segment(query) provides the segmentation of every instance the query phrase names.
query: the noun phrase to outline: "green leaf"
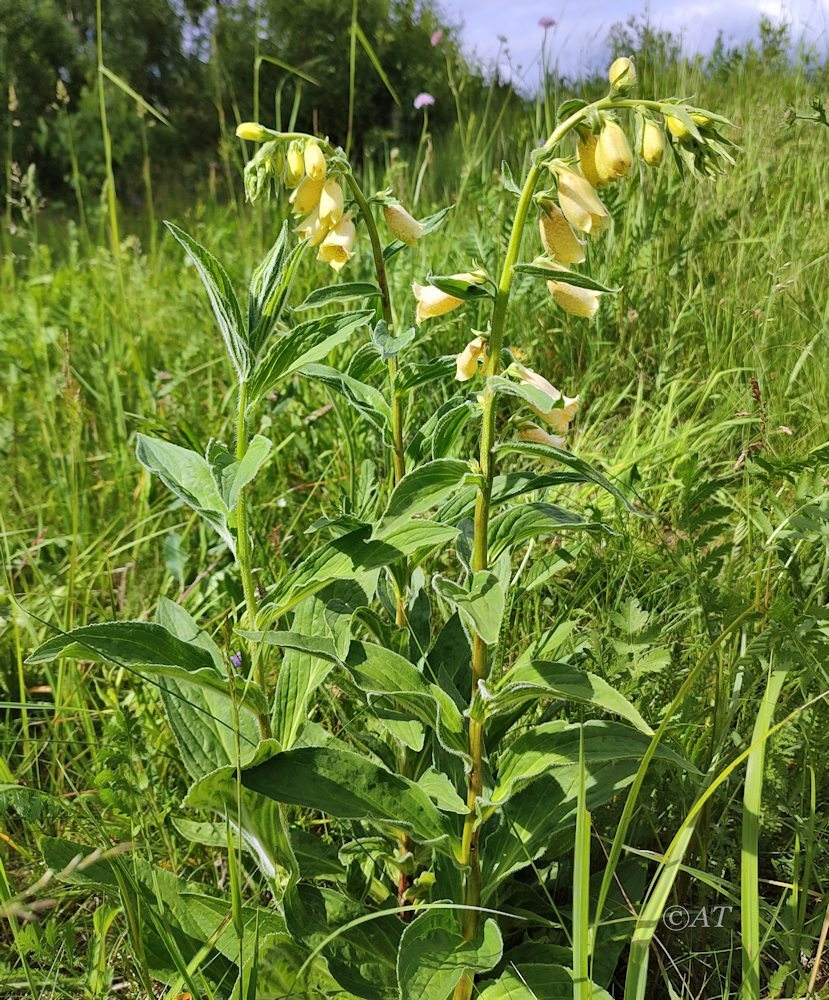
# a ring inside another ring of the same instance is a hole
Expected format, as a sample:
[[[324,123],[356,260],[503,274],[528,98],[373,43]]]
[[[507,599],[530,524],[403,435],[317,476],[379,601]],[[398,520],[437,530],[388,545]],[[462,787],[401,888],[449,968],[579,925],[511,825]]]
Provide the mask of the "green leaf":
[[[460,459],[442,458],[427,463],[406,474],[392,492],[388,505],[376,529],[376,536],[382,537],[405,521],[438,505],[463,483],[464,479],[470,471],[469,463]]]
[[[439,575],[434,578],[433,584],[437,593],[455,607],[469,628],[475,630],[483,641],[490,646],[497,642],[505,608],[505,595],[504,590],[497,576],[489,570],[482,570],[473,574],[470,588],[466,589],[455,582]]]
[[[372,386],[346,373],[341,372],[331,367],[318,364],[310,364],[303,367],[300,373],[303,377],[308,377],[320,382],[346,399],[357,412],[383,433],[390,433],[391,418],[390,409],[382,393]]]
[[[450,205],[440,210],[436,213],[419,221],[423,227],[423,236],[429,235],[441,226],[445,220],[448,214],[455,207]],[[392,257],[408,246],[407,244],[400,240],[395,240],[383,249],[383,258],[384,262],[388,262]]]
[[[323,306],[335,302],[342,302],[368,298],[379,298],[381,294],[380,290],[375,284],[368,282],[348,282],[326,286],[313,290],[300,305],[294,307],[293,312],[302,311]]]
[[[457,278],[451,275],[435,275],[429,274],[426,279],[427,283],[437,288],[444,293],[465,301],[482,298],[492,298],[492,293],[484,284]]]
[[[571,453],[550,445],[528,442],[512,441],[496,446],[497,454],[518,454],[539,460],[555,461],[568,466],[584,477],[585,481],[594,483],[621,501],[630,512],[642,517],[650,517],[650,514],[636,507],[610,479],[587,462]]]
[[[540,660],[532,660],[525,663],[520,663],[506,673],[494,688],[492,697],[488,704],[488,714],[495,714],[529,701],[536,701],[543,698],[554,698],[586,704],[626,719],[642,732],[651,736],[653,731],[632,704],[619,692],[598,675],[580,669],[570,664]]]
[[[372,333],[372,340],[384,361],[397,356],[414,341],[416,334],[415,328],[411,327],[395,336],[391,333],[385,320],[379,320]]]
[[[546,502],[537,501],[512,506],[501,512],[491,520],[489,530],[489,541],[491,558],[496,558],[503,552],[529,540],[559,534],[563,531],[584,530],[590,532],[604,532],[608,534],[616,534],[608,526],[596,521],[588,521],[580,514]]]
[[[514,179],[511,168],[506,160],[502,160],[501,165],[501,181],[504,188],[509,192],[520,197],[521,193],[521,189],[517,184]]]
[[[321,359],[335,347],[345,342],[357,329],[368,324],[374,314],[370,309],[321,317],[308,320],[290,329],[275,340],[264,358],[258,364],[249,382],[249,407],[270,392],[279,381],[306,366]]]
[[[478,935],[470,941],[465,939],[455,914],[450,909],[429,909],[405,928],[400,941],[397,964],[397,973],[401,1000],[446,1000],[465,974],[472,975],[491,970],[500,961],[503,949],[501,933],[495,920],[487,919]]]
[[[454,376],[456,369],[456,359],[454,354],[433,359],[424,363],[406,363],[400,367],[394,381],[394,389],[395,395],[401,396],[423,385],[435,382],[444,382],[449,375]]]
[[[514,272],[563,283],[582,288],[613,295],[617,294],[623,289],[608,287],[587,275],[571,270],[559,271],[554,268],[532,263],[517,263],[513,268]]]
[[[464,815],[468,814],[468,808],[465,801],[460,795],[450,779],[445,773],[441,772],[431,766],[418,778],[417,783],[429,796],[441,811]]]
[[[242,782],[245,787],[281,802],[317,810],[342,820],[370,820],[393,830],[413,832],[420,840],[433,843],[443,852],[452,854],[451,828],[423,790],[413,782],[384,768],[363,756],[338,746],[296,748],[279,753],[265,761],[242,770]]]
[[[499,756],[497,766],[498,780],[490,800],[493,804],[502,803],[539,777],[557,768],[578,766],[580,734],[584,733],[584,766],[588,772],[594,772],[597,766],[629,760],[639,762],[651,741],[647,735],[618,722],[602,720],[591,720],[583,724],[568,724],[563,720],[557,720],[523,730]],[[656,754],[663,760],[668,760],[685,770],[689,767],[683,759],[666,748],[660,747]]]
[[[564,966],[545,964],[529,964],[521,963],[509,967],[497,981],[487,986],[479,995],[479,1000],[574,1000],[574,973]],[[592,1000],[612,1000],[611,995],[594,983],[589,983],[589,995]]]
[[[162,440],[138,434],[136,440],[136,455],[139,462],[149,471],[158,477],[179,499],[196,512],[216,530],[231,550],[235,554],[235,539],[227,521],[228,509],[223,500],[210,465],[204,457],[196,452]]]
[[[183,248],[197,269],[206,290],[225,344],[240,381],[245,381],[250,371],[252,359],[246,340],[241,311],[230,280],[223,267],[213,255],[172,222],[165,221],[166,227]]]
[[[183,641],[157,623],[141,621],[117,621],[82,626],[47,640],[27,658],[27,662],[33,664],[47,663],[61,657],[98,662],[109,662],[136,670],[142,668],[152,675],[168,677],[209,689],[230,700],[227,677],[216,669],[211,653],[200,645]],[[239,703],[254,714],[268,711],[264,696],[257,686],[237,677],[235,681]]]
[[[557,120],[563,121],[582,109],[588,105],[585,100],[577,98],[572,98],[563,102],[558,106],[557,113]]]
[[[550,413],[555,407],[557,401],[563,407],[563,400],[555,401],[550,394],[537,387],[530,384],[524,384],[502,376],[491,376],[486,379],[485,392],[492,395],[507,395],[515,397],[544,413]]]
[[[255,435],[251,440],[241,461],[237,461],[220,442],[213,440],[208,444],[206,459],[225,507],[229,511],[235,510],[241,492],[255,477],[270,452],[272,445],[270,440],[261,435]]]
[[[248,333],[247,340],[252,356],[257,358],[284,311],[293,278],[306,246],[304,241],[292,247],[287,220],[282,226],[276,241],[271,249],[252,275],[249,288],[248,311]]]

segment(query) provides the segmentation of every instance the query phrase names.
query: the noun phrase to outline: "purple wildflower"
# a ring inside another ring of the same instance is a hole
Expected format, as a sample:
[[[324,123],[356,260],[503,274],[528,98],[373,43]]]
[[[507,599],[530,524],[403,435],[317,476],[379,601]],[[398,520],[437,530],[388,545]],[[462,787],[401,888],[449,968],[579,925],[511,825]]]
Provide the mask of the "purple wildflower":
[[[413,105],[416,110],[419,110],[425,107],[433,106],[435,103],[435,97],[427,92],[421,92],[414,98]]]
[[[538,26],[545,30],[545,31],[556,26],[557,22],[553,18],[547,17],[541,17],[538,22]]]
[[[240,669],[243,661],[243,657],[241,652],[236,652],[231,655],[230,659],[231,663],[236,670]]]
[[[439,44],[443,37],[443,29],[437,29],[431,36],[430,42],[433,47]]]

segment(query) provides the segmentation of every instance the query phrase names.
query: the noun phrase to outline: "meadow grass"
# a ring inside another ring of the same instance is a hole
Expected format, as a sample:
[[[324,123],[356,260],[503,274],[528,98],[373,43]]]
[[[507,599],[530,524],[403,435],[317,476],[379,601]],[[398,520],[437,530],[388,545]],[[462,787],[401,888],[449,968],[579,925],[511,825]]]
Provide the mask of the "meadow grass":
[[[702,656],[708,665],[678,709],[677,746],[701,772],[750,748],[753,737],[828,689],[825,631],[829,570],[829,236],[829,131],[814,123],[783,124],[786,107],[807,108],[817,82],[802,69],[747,60],[710,75],[683,63],[659,69],[659,92],[689,94],[733,119],[742,153],[730,174],[705,184],[689,183],[670,164],[653,173],[642,167],[606,197],[615,220],[608,236],[591,244],[591,274],[625,290],[590,324],[555,311],[544,287],[521,282],[514,295],[513,318],[529,363],[583,400],[572,448],[630,487],[654,518],[617,517],[610,505],[584,490],[583,506],[598,505],[618,534],[538,542],[509,611],[507,651],[555,631],[553,646],[584,655],[654,723]],[[206,884],[228,884],[226,852],[198,846],[175,814],[187,782],[155,688],[126,670],[62,661],[32,669],[23,660],[52,631],[106,618],[145,618],[163,593],[209,625],[223,627],[226,604],[241,602],[241,585],[224,549],[188,509],[175,503],[134,462],[134,433],[149,432],[200,450],[224,418],[233,383],[195,276],[170,238],[149,238],[146,218],[121,217],[121,252],[109,249],[103,232],[50,216],[49,206],[15,237],[3,262],[0,319],[3,580],[0,631],[4,691],[0,717],[0,899],[12,917],[1,926],[0,995],[57,997],[147,995],[147,952],[165,935],[163,921],[152,920],[124,862],[119,906],[52,881],[25,895],[43,874],[39,837],[64,834],[84,843],[133,844],[134,853]],[[738,769],[705,804],[670,900],[693,914],[719,902],[735,904],[721,925],[659,929],[651,969],[650,996],[738,996],[741,946],[759,948],[755,977],[765,996],[799,996],[829,983],[818,945],[828,902],[826,708],[820,701],[791,718],[752,758],[747,787]],[[428,240],[431,270],[448,275],[474,257],[495,272],[511,218],[493,181],[505,159],[517,174],[551,112],[542,99],[528,105],[495,90],[486,108],[461,109],[457,129],[425,149],[386,150],[363,165],[369,189],[389,186],[422,216],[454,202],[448,224]],[[258,519],[254,561],[262,584],[276,580],[305,553],[308,523],[349,503],[363,462],[383,463],[376,439],[341,400],[297,379],[269,400],[257,430],[274,440],[273,457],[254,491]],[[253,208],[219,202],[205,191],[156,207],[216,253],[238,280],[249,274],[286,209],[282,203]],[[658,859],[698,796],[696,779],[681,775],[665,787],[648,787],[628,839],[631,854]],[[575,873],[560,873],[575,895],[544,901],[528,880],[525,907],[573,906],[585,941],[586,887],[610,841],[585,846],[590,815],[581,811]],[[421,331],[422,358],[460,351],[477,319],[474,304]],[[409,283],[423,278],[427,251],[418,248],[392,271],[397,310],[411,318]],[[349,703],[321,689],[315,714],[349,723]],[[414,398],[405,417],[410,430],[418,427],[447,386]],[[293,291],[298,302],[313,285],[315,264],[305,261]],[[348,269],[349,280],[371,277],[366,246]],[[762,626],[717,638],[746,612]],[[783,636],[786,656],[773,658]]]

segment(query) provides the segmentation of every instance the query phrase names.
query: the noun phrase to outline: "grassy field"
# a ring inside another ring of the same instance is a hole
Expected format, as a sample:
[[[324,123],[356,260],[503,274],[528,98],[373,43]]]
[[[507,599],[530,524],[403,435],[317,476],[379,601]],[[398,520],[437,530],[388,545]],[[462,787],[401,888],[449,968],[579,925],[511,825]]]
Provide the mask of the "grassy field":
[[[590,243],[590,274],[621,291],[590,323],[556,310],[542,283],[517,283],[509,323],[527,363],[582,400],[569,448],[612,476],[656,516],[634,518],[583,486],[570,499],[617,532],[535,540],[505,623],[504,656],[554,632],[553,649],[607,679],[655,726],[693,668],[706,663],[671,723],[672,746],[697,770],[649,776],[627,838],[626,860],[655,863],[697,798],[702,774],[717,773],[751,745],[762,707],[782,683],[772,719],[781,722],[749,787],[741,764],[704,804],[669,899],[677,923],[662,919],[651,954],[649,997],[736,997],[740,990],[741,898],[758,902],[762,996],[800,997],[829,990],[829,960],[824,949],[829,871],[829,789],[826,748],[829,647],[829,417],[829,129],[810,121],[783,122],[789,106],[804,114],[827,77],[750,57],[708,73],[683,64],[640,73],[641,93],[689,95],[732,119],[741,152],[728,175],[699,184],[666,162],[655,172],[642,166],[603,195],[614,219],[608,233]],[[240,578],[225,545],[135,462],[135,433],[152,434],[201,451],[211,436],[233,439],[233,379],[197,276],[157,219],[171,218],[217,255],[240,286],[273,238],[287,205],[244,205],[239,153],[233,152],[236,202],[162,188],[154,214],[123,212],[119,253],[107,241],[107,213],[87,204],[86,224],[45,207],[25,217],[15,208],[16,235],[6,243],[0,303],[2,509],[0,535],[5,570],[0,587],[0,895],[9,918],[0,924],[0,996],[73,997],[145,996],[154,951],[173,931],[125,876],[106,894],[78,879],[44,881],[43,836],[58,836],[95,847],[132,844],[126,855],[223,891],[240,886],[222,837],[212,847],[179,804],[190,783],[155,687],[126,669],[70,659],[29,666],[25,657],[54,632],[105,619],[147,619],[163,594],[232,646],[227,608],[243,601]],[[550,133],[555,103],[571,94],[551,93],[527,104],[495,93],[487,108],[459,109],[459,126],[427,148],[387,150],[361,166],[366,190],[389,187],[419,219],[454,203],[447,223],[389,268],[395,309],[403,327],[414,319],[411,281],[467,269],[473,259],[495,274],[504,255],[512,202],[498,181],[504,159],[518,179],[537,138]],[[375,433],[341,397],[296,377],[270,395],[251,429],[273,440],[273,451],[252,492],[255,578],[266,592],[307,554],[314,520],[354,509],[372,462],[381,484],[391,475]],[[567,853],[544,860],[544,893],[530,876],[509,905],[531,915],[529,936],[567,912],[574,860]],[[417,360],[456,353],[486,321],[485,308],[475,303],[419,328],[413,351]],[[310,716],[348,729],[359,704],[328,682],[319,689]],[[407,439],[454,390],[451,377],[409,397],[404,418]],[[593,814],[592,871],[600,871],[624,800],[617,798]],[[372,280],[369,246],[363,229],[343,280]],[[294,281],[292,304],[323,281],[309,254]],[[249,866],[240,873],[243,896],[268,905],[268,890]],[[312,811],[295,810],[296,822],[317,834],[324,828]],[[478,429],[470,423],[460,453],[476,450]],[[622,997],[624,954],[608,990]]]

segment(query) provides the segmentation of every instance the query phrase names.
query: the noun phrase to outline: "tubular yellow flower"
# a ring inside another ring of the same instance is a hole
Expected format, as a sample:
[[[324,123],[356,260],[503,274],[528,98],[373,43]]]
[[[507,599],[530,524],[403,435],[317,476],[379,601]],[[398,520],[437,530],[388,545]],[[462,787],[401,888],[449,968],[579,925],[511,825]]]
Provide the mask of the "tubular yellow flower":
[[[411,247],[415,246],[417,241],[423,236],[423,225],[412,217],[401,204],[385,205],[383,211],[386,223],[394,236]]]
[[[328,233],[329,227],[323,224],[320,218],[320,214],[318,209],[314,209],[309,215],[304,218],[294,232],[304,239],[308,239],[311,246],[316,246],[320,244]]]
[[[548,288],[557,304],[567,313],[581,318],[592,319],[595,315],[599,306],[601,293],[569,284],[564,281],[549,280],[547,284]]]
[[[596,145],[595,154],[595,166],[597,174],[603,181],[610,182],[617,180],[625,176],[631,169],[633,162],[633,156],[626,135],[620,126],[615,121],[607,119],[604,123]]]
[[[589,234],[606,227],[609,221],[609,213],[596,194],[595,190],[585,178],[568,167],[560,166],[556,169],[559,204],[566,219],[576,230]]]
[[[669,115],[665,115],[665,121],[666,125],[671,135],[680,140],[687,140],[691,134],[685,123],[675,116]]]
[[[551,434],[534,424],[527,422],[521,428],[518,435],[519,439],[531,443],[544,444],[552,446],[560,449],[564,448],[566,442],[563,436]]]
[[[533,386],[548,395],[553,403],[563,402],[561,406],[556,406],[546,413],[535,406],[531,407],[538,417],[544,421],[557,432],[563,434],[567,431],[578,410],[579,397],[566,397],[543,376],[521,364],[514,364],[511,369],[518,377],[521,383]]]
[[[287,151],[285,181],[286,187],[290,189],[296,188],[302,179],[305,173],[304,159],[301,147],[298,142],[295,140],[290,143]]]
[[[326,163],[324,154],[316,142],[308,142],[305,148],[304,155],[304,162],[305,170],[310,178],[317,180],[322,180],[326,174]]]
[[[425,320],[443,315],[453,310],[462,304],[462,300],[450,295],[431,285],[421,285],[415,282],[412,286],[413,293],[417,301],[416,316],[416,324],[420,325]]]
[[[244,122],[239,125],[236,130],[236,136],[245,140],[257,142],[262,141],[266,138],[268,134],[266,129],[258,123],[252,122]]]
[[[620,92],[628,91],[634,86],[636,79],[636,74],[635,67],[631,59],[624,57],[619,57],[611,65],[608,72],[609,81],[613,89]]]
[[[607,185],[598,174],[595,163],[596,148],[599,137],[591,131],[579,137],[577,144],[577,156],[581,173],[594,188],[600,188]]]
[[[319,205],[319,217],[322,224],[328,227],[334,227],[342,217],[344,209],[344,197],[341,185],[335,179],[329,179],[324,182],[320,196]]]
[[[698,126],[703,127],[710,124],[710,119],[705,115],[698,113],[692,113],[690,116],[693,122]]]
[[[584,243],[577,238],[558,205],[551,201],[545,200],[542,204],[542,210],[539,220],[540,237],[545,251],[561,263],[565,265],[581,263],[585,260],[585,252]]]
[[[467,344],[463,351],[456,358],[456,380],[462,382],[467,381],[474,377],[477,373],[480,359],[486,355],[487,343],[482,337],[478,336]]]
[[[340,271],[352,255],[352,250],[356,236],[356,229],[350,215],[342,217],[334,228],[330,230],[321,243],[317,259],[328,264],[336,271]]]
[[[643,124],[641,150],[641,155],[646,164],[650,166],[658,166],[662,159],[665,147],[665,139],[662,131],[657,124],[647,119]]]
[[[318,207],[323,187],[323,179],[316,180],[307,175],[292,193],[289,200],[292,205],[292,209],[295,214],[303,215],[310,212]]]

